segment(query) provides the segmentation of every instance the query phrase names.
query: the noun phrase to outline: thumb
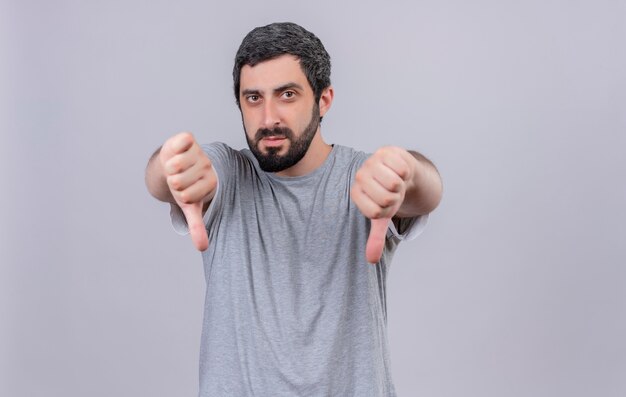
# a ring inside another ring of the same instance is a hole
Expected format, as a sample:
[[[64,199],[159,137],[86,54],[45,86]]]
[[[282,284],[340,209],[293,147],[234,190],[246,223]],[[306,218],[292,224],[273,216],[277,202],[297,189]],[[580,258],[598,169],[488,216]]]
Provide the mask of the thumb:
[[[185,216],[193,243],[197,250],[203,251],[207,249],[209,244],[208,237],[202,217],[202,209],[203,203],[199,201],[198,203],[184,204],[180,206]]]
[[[366,247],[366,257],[369,263],[374,264],[378,263],[382,255],[384,247],[386,234],[390,218],[381,218],[379,219],[371,219],[371,226],[369,236]]]

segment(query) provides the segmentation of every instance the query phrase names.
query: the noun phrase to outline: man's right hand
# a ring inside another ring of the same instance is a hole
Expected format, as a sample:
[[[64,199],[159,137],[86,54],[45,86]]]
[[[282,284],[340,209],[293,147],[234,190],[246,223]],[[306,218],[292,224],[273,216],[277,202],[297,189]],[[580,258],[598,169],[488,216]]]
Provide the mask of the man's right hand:
[[[214,195],[217,185],[217,177],[210,160],[195,140],[191,133],[183,132],[172,137],[163,144],[159,154],[159,160],[170,191],[176,203],[182,210],[185,216],[194,245],[199,251],[207,250],[209,242],[203,219],[203,207],[210,202]]]

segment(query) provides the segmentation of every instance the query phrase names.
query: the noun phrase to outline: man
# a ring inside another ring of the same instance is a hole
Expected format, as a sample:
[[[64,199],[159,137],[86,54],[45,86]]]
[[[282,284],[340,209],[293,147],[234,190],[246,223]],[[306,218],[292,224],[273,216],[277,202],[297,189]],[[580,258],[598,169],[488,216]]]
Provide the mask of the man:
[[[157,199],[171,203],[174,227],[190,231],[194,245],[202,252],[207,285],[200,359],[200,396],[396,396],[391,378],[386,329],[385,283],[390,260],[399,241],[418,232],[441,199],[441,181],[435,167],[423,156],[395,147],[384,147],[369,155],[343,146],[327,144],[321,136],[320,123],[332,104],[334,92],[330,82],[330,59],[318,37],[293,23],[278,23],[254,29],[245,37],[237,53],[233,74],[236,100],[240,109],[249,149],[238,151],[220,143],[200,146],[189,132],[172,136],[150,159],[146,173],[147,188]]]

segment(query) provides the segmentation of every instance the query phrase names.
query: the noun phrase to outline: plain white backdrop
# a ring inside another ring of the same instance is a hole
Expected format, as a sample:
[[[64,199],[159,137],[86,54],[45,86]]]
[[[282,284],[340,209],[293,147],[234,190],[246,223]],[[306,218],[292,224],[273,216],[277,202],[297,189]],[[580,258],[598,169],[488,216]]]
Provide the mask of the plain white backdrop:
[[[392,371],[399,396],[474,397],[617,397],[626,395],[626,157],[626,4],[622,1],[391,1],[243,2],[177,1],[0,1],[0,176],[0,396],[194,396],[197,392],[197,368],[204,286],[201,259],[188,238],[176,236],[169,223],[168,206],[149,197],[142,178],[148,157],[169,135],[189,129],[203,142],[222,141],[240,149],[246,145],[232,90],[232,59],[243,36],[254,27],[277,21],[295,21],[318,35],[331,55],[336,99],[322,126],[326,141],[370,151],[389,143],[421,151],[437,164],[445,184],[444,199],[422,237],[400,247],[389,275],[388,300]]]

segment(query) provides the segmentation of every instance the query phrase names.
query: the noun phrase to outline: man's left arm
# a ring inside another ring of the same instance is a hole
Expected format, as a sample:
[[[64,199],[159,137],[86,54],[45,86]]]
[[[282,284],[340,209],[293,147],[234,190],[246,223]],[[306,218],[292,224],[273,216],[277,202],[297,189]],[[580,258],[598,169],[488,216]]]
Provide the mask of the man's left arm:
[[[439,204],[442,194],[442,182],[439,174],[433,163],[421,154],[398,147],[387,146],[379,149],[369,157],[355,175],[355,180],[351,190],[351,197],[353,201],[364,215],[371,220],[371,227],[366,250],[366,257],[370,263],[377,263],[382,253],[386,232],[390,220],[394,217],[399,218],[412,217],[427,214],[434,210]]]
[[[416,216],[430,213],[437,207],[441,200],[443,187],[439,172],[431,161],[421,154],[415,151],[407,151],[414,159],[407,159],[407,161],[413,169],[406,181],[406,189],[404,198],[400,207],[394,216],[399,218]]]

